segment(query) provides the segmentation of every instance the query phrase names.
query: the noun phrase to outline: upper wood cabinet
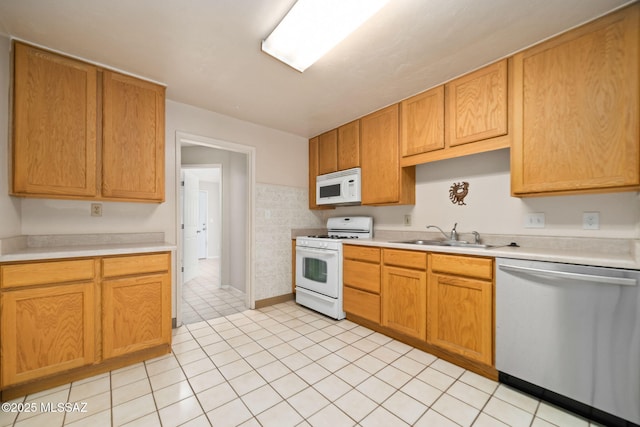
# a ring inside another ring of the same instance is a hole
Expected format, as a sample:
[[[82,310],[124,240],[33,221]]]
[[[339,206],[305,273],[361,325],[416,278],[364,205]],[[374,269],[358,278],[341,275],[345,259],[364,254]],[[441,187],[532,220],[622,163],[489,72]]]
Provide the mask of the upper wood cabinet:
[[[401,105],[402,109],[402,118],[401,123],[402,129],[401,148],[403,158],[419,154],[443,149],[445,147],[444,132],[444,86],[437,87],[402,101]]]
[[[80,61],[16,42],[14,46],[14,87],[12,196],[32,197],[158,202],[164,201],[164,87],[103,69]]]
[[[97,70],[94,66],[15,42],[14,73],[13,185],[12,195],[38,195],[92,197],[97,195],[96,167],[97,133]]]
[[[512,107],[509,87],[511,83],[509,60],[505,59],[456,79],[443,86],[439,86],[418,95],[402,101],[402,165],[412,165],[510,147],[511,137],[509,133]]]
[[[164,87],[131,77],[105,70],[103,74],[103,92],[102,195],[106,198],[156,201],[160,202],[164,200],[164,164],[165,160],[164,143],[164,110],[165,104]]]
[[[360,123],[358,119],[354,121],[341,126],[337,130],[338,134],[337,141],[337,154],[338,170],[342,170],[354,168],[360,166]]]
[[[338,132],[336,128],[318,136],[318,175],[334,172],[338,170]]]
[[[452,81],[446,85],[447,120],[446,133],[446,139],[449,147],[453,147],[500,136],[507,134],[508,130],[507,91],[507,59],[496,63]]]
[[[368,115],[360,119],[361,162],[362,172],[362,204],[378,205],[391,204],[415,204],[415,167],[402,168],[400,164],[399,127],[399,103],[388,107]]]
[[[309,209],[329,209],[333,207],[324,205],[316,205],[316,178],[318,174],[319,150],[319,137],[314,137],[309,140],[309,147],[308,156],[309,157],[308,168],[309,201]]]
[[[514,62],[516,121],[511,160],[511,189],[514,196],[526,196],[615,191],[636,190],[640,188],[640,142],[639,138],[640,118],[640,2],[515,55]]]

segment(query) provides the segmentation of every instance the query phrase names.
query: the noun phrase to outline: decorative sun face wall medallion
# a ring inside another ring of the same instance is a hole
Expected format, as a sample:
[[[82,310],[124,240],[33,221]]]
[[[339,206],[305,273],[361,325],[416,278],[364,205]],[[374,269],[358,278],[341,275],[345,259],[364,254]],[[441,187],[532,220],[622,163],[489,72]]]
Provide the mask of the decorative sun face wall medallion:
[[[469,189],[469,182],[462,182],[460,183],[455,183],[450,187],[449,192],[449,197],[453,204],[466,205],[463,199],[467,196]]]

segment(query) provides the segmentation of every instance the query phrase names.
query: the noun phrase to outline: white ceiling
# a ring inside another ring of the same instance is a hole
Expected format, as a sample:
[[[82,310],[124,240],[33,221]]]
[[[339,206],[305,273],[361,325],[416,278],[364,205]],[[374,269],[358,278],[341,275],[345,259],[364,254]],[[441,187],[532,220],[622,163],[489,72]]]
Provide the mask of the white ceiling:
[[[460,75],[612,10],[629,1],[621,0],[392,0],[380,12],[327,55],[301,74],[260,51],[260,44],[293,4],[293,0],[0,0],[0,33],[28,41],[167,84],[167,98],[306,137],[311,137]]]

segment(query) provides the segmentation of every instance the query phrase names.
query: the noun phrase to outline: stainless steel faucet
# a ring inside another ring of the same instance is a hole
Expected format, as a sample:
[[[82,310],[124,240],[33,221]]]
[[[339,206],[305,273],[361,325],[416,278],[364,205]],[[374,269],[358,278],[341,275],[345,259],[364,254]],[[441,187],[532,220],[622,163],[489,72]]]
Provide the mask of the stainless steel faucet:
[[[458,223],[455,223],[453,228],[451,231],[449,236],[439,227],[435,225],[427,225],[426,228],[435,228],[439,230],[443,235],[443,236],[449,240],[456,241],[458,240],[458,234],[456,230],[457,224]]]

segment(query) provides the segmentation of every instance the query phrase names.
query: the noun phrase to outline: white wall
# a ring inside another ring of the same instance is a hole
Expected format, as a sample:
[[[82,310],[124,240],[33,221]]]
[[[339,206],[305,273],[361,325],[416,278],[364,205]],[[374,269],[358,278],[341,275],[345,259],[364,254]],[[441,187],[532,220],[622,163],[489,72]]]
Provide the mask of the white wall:
[[[458,231],[475,231],[491,234],[618,238],[640,238],[640,198],[637,192],[586,195],[515,198],[510,196],[510,178],[509,149],[491,152],[416,166],[416,206],[339,208],[332,212],[328,212],[324,216],[362,214],[373,215],[375,228],[393,230],[409,230],[424,231],[427,224],[435,224],[448,231],[458,221]],[[469,182],[469,193],[465,200],[466,205],[455,205],[449,199],[449,188],[454,184],[463,181]],[[542,229],[524,228],[524,217],[527,212],[545,212],[546,227]],[[600,230],[582,230],[582,214],[586,211],[600,211]],[[403,226],[404,214],[412,215],[412,227]]]
[[[9,196],[9,162],[8,158],[9,152],[9,135],[10,79],[10,42],[8,38],[0,36],[0,238],[15,236],[21,234],[20,200]]]

